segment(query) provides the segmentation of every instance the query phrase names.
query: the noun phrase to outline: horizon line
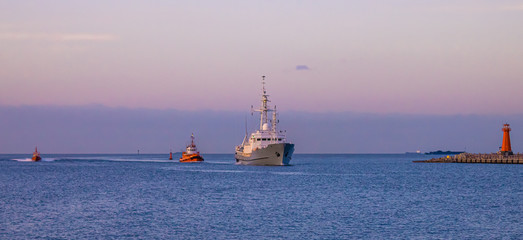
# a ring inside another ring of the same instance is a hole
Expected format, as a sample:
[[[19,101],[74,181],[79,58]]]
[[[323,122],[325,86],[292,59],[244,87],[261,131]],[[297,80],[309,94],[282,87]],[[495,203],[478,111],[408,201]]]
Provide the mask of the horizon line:
[[[306,155],[304,154],[311,155],[315,154],[328,155],[357,155],[361,154],[374,155],[401,155],[405,154],[414,155],[429,155],[424,153],[406,152],[390,153],[392,152],[374,153],[324,153],[318,152],[316,153],[293,153],[296,155]],[[116,155],[169,155],[169,152],[163,153],[139,153],[141,154],[136,153],[42,153],[42,155],[50,155],[59,154],[63,155],[67,154],[76,155],[84,155],[88,154],[97,155],[109,154]],[[29,155],[33,153],[0,153],[0,155]],[[230,153],[200,153],[203,155],[210,154],[215,155],[219,154],[223,155],[228,154],[234,155],[234,151]],[[172,152],[173,154],[178,153],[183,153],[178,151],[176,152]],[[452,150],[448,150],[448,151],[456,152]],[[488,153],[487,151],[483,153]],[[490,152],[493,153],[495,152]]]

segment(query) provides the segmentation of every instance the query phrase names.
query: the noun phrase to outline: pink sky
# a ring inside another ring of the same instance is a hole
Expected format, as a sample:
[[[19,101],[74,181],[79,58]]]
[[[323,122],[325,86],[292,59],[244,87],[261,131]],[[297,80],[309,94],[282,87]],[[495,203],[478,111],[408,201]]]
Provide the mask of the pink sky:
[[[346,111],[379,113],[494,114],[523,113],[520,104],[523,100],[523,4],[519,1],[444,1],[218,1],[113,1],[4,1],[0,2],[0,105],[75,105],[98,104],[122,107],[193,110],[231,110],[248,111],[251,105],[258,104],[261,74],[267,76],[267,88],[273,101],[280,109],[317,112]],[[296,70],[298,65],[309,68]]]

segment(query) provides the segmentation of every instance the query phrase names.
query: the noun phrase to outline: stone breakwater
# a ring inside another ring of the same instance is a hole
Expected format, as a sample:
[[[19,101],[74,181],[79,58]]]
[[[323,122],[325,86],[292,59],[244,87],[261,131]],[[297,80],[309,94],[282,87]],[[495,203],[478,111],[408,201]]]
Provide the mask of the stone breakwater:
[[[495,153],[480,154],[466,153],[462,153],[457,155],[451,156],[447,156],[439,158],[435,158],[427,160],[415,161],[412,162],[433,163],[483,163],[504,164],[523,164],[523,154],[519,153],[512,155],[507,156]]]

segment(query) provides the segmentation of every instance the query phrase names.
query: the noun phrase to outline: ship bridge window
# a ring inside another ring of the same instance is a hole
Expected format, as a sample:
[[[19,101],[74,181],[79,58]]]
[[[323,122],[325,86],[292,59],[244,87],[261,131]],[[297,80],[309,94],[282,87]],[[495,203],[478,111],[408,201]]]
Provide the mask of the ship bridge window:
[[[258,138],[257,141],[260,141],[262,139]]]
[[[278,138],[278,141],[282,141],[282,138]]]

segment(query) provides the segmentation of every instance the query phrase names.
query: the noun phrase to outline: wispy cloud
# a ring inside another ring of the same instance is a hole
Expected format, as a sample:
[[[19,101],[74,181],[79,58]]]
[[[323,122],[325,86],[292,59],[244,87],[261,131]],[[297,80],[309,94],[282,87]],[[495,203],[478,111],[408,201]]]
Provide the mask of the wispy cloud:
[[[503,6],[499,9],[506,11],[523,11],[523,4],[519,4],[517,5],[511,5]]]
[[[113,41],[117,39],[116,35],[104,34],[91,34],[81,33],[71,34],[57,33],[53,34],[39,33],[27,33],[11,32],[6,33],[0,33],[0,40],[11,40],[15,41],[22,40],[48,41],[65,41],[63,42],[72,41]]]
[[[301,70],[310,70],[310,68],[306,65],[297,65],[296,68],[296,70],[300,71]]]
[[[9,29],[13,27],[13,25],[8,23],[0,23],[0,29],[7,30],[5,29]]]
[[[492,1],[492,2],[481,4],[474,4],[466,3],[447,5],[435,8],[438,10],[447,12],[462,13],[477,13],[496,12],[519,11],[523,11],[523,4],[514,4],[510,5],[506,4],[502,4]]]
[[[117,39],[114,35],[102,34],[64,34],[59,36],[59,39],[63,41],[112,41]]]

